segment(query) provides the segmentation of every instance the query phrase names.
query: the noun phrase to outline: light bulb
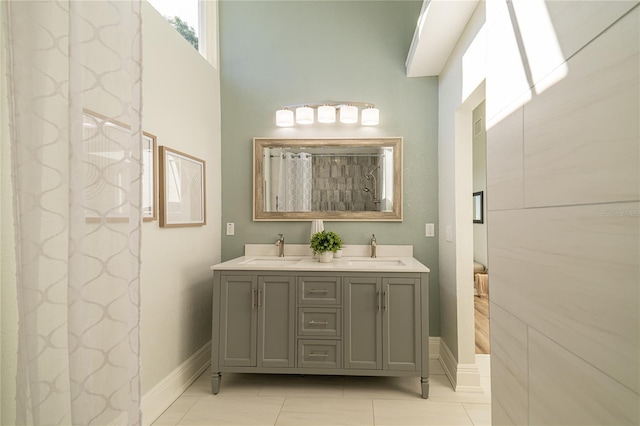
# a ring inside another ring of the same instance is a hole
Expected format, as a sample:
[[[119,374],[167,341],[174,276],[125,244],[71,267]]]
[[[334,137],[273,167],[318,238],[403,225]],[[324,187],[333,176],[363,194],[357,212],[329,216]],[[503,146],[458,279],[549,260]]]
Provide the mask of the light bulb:
[[[362,110],[362,114],[361,123],[363,125],[379,125],[379,110],[373,107],[369,107]]]
[[[340,108],[340,123],[350,124],[358,122],[358,111],[357,107],[350,105],[345,105]]]
[[[299,124],[312,124],[314,121],[314,114],[313,109],[307,106],[305,106],[296,108],[296,122]]]
[[[290,127],[294,125],[294,116],[293,111],[284,108],[276,112],[276,125],[280,127]]]
[[[319,107],[318,108],[318,117],[317,119],[319,123],[334,123],[336,120],[336,109],[334,106],[324,105]]]

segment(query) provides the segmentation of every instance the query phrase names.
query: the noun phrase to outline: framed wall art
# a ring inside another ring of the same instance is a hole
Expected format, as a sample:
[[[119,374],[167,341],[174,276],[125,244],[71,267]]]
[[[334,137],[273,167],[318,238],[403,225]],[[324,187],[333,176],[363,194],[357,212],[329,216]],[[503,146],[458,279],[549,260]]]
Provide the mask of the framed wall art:
[[[123,182],[127,182],[131,180],[128,154],[124,148],[131,142],[130,126],[126,124],[113,120],[101,114],[85,109],[83,113],[83,139],[85,146],[85,177],[86,181],[84,198],[86,219],[91,222],[105,216],[108,221],[127,221],[129,217],[129,204],[123,201],[127,196],[128,189],[121,186]],[[141,139],[142,189],[141,207],[143,220],[148,221],[157,219],[158,190],[157,145],[156,137],[150,133],[144,132]]]
[[[205,161],[192,156],[164,146],[159,147],[161,191],[160,189],[160,227],[198,226],[205,225],[206,220],[205,178],[206,166]]]

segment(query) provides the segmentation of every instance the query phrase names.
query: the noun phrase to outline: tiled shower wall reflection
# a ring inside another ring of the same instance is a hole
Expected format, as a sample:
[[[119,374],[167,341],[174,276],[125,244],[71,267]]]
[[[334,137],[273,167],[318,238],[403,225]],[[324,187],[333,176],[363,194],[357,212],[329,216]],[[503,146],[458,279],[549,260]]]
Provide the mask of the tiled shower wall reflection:
[[[341,155],[324,154],[313,155],[312,164],[313,187],[312,194],[312,211],[375,211],[380,210],[380,203],[374,200],[374,194],[380,194],[380,166],[380,156],[376,154]],[[374,179],[367,180],[365,176],[375,169],[376,188],[374,192]],[[369,188],[369,192],[364,190]]]

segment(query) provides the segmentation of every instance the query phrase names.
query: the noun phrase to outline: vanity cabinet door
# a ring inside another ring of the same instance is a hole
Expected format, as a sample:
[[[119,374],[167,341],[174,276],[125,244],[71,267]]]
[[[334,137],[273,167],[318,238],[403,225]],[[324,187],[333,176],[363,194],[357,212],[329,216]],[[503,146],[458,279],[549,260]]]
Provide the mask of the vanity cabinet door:
[[[260,276],[258,282],[258,367],[295,367],[295,362],[295,277],[289,276]]]
[[[237,367],[247,367],[256,366],[257,319],[258,317],[256,297],[257,289],[257,276],[221,275],[220,304],[220,362],[222,366]]]
[[[345,281],[345,352],[345,368],[405,371],[418,371],[421,367],[421,358],[420,335],[421,329],[420,294],[419,279],[404,278],[348,277]]]
[[[345,286],[344,299],[345,306],[344,327],[344,364],[345,368],[377,370],[382,369],[382,322],[381,297],[382,279],[375,277],[344,277]]]
[[[382,297],[383,323],[383,369],[401,371],[416,371],[421,369],[420,356],[421,352],[420,341],[421,326],[420,297],[419,280],[411,278],[384,278],[382,285],[383,292]]]

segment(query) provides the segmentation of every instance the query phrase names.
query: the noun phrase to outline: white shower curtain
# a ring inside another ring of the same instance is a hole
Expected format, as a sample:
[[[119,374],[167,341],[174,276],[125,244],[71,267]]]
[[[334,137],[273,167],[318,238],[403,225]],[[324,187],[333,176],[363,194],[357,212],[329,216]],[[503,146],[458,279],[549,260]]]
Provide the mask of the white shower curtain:
[[[305,153],[296,154],[291,152],[287,152],[274,158],[272,162],[272,174],[278,178],[274,180],[275,191],[272,191],[272,197],[277,197],[273,205],[277,206],[277,211],[298,212],[302,212],[311,211],[312,189],[312,159],[311,154]]]
[[[1,1],[7,57],[6,68],[9,94],[16,242],[19,330],[16,417],[18,424],[140,425],[139,288],[141,205],[141,20],[140,1]],[[83,129],[83,110],[87,108],[105,117],[93,123],[102,137],[89,140]],[[108,131],[109,121],[125,124],[129,130],[118,135]],[[97,189],[102,196],[98,205],[90,199]]]

